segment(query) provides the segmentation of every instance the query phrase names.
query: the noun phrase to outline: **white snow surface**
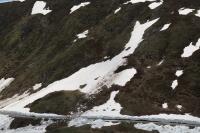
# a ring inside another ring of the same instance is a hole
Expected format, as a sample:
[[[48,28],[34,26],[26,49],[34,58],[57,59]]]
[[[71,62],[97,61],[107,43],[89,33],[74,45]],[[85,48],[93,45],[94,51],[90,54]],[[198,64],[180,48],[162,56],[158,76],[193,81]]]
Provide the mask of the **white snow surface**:
[[[119,92],[120,91],[113,91],[111,94],[110,99],[104,104],[99,106],[93,107],[94,108],[88,111],[81,115],[84,116],[119,116],[120,114],[120,112],[122,108],[120,104],[115,102],[115,100],[114,99]]]
[[[114,14],[115,14],[121,10],[121,7],[117,8],[114,12]]]
[[[110,84],[108,80],[108,85],[106,86],[111,87],[113,84],[121,86],[125,86],[127,82],[131,80],[137,72],[136,69],[132,68],[131,69],[127,69],[113,75],[114,76],[110,78],[115,80],[111,81],[110,80]]]
[[[125,4],[132,3],[133,4],[137,3],[150,1],[151,2],[156,1],[154,0],[131,0],[124,3]]]
[[[195,10],[195,9],[186,8],[182,8],[178,10],[178,11],[180,15],[187,15]]]
[[[29,95],[28,91],[24,92],[23,94],[19,95],[17,94],[10,98],[5,99],[1,100],[0,101],[0,108],[2,108],[6,106],[8,106],[8,105],[20,100],[21,99],[22,99],[28,96]]]
[[[178,80],[174,80],[172,83],[171,88],[174,90],[178,85]]]
[[[162,108],[167,109],[168,107],[168,103],[163,103],[162,106]]]
[[[160,31],[164,31],[164,30],[168,29],[171,24],[170,22],[169,24],[165,24],[161,29]]]
[[[152,67],[150,66],[145,67],[148,69],[149,69]]]
[[[178,80],[177,79],[173,81],[171,87],[173,90],[178,86]],[[178,77],[179,77],[183,75],[183,70],[177,70],[175,74],[177,78]]]
[[[183,54],[180,56],[183,58],[189,57],[193,55],[194,52],[200,49],[200,38],[197,43],[195,44],[197,45],[192,45],[194,44],[190,43],[189,46],[185,47],[183,51]]]
[[[156,65],[158,66],[162,65],[162,64],[164,61],[164,59],[163,59]]]
[[[33,4],[35,5],[33,6],[31,14],[33,15],[36,14],[41,14],[45,15],[51,12],[53,10],[49,10],[47,7],[47,9],[45,8],[46,4],[46,2],[42,1],[37,1]]]
[[[88,33],[90,32],[87,30],[85,30],[85,31],[76,35],[78,39],[86,38]],[[78,40],[76,39],[72,42],[76,42]]]
[[[175,74],[178,78],[179,77],[183,75],[183,70],[177,70]]]
[[[149,5],[150,10],[151,9],[154,9],[158,7],[163,4],[163,0],[160,0],[160,2],[154,2]]]
[[[17,1],[24,2],[26,0],[14,0]]]
[[[176,106],[179,110],[180,112],[182,109],[182,105],[178,105]]]
[[[127,61],[127,59],[123,57],[125,57],[131,55],[135,50],[143,39],[143,35],[146,29],[147,29],[156,22],[158,21],[158,19],[154,19],[156,20],[149,21],[143,24],[141,24],[137,21],[131,34],[131,37],[129,41],[126,45],[123,51],[111,59],[94,64],[91,65],[81,69],[70,76],[64,79],[54,82],[46,87],[42,89],[37,92],[30,95],[18,101],[14,102],[3,108],[4,110],[13,111],[25,112],[25,113],[29,112],[29,108],[25,108],[25,106],[45,96],[50,93],[54,93],[53,92],[65,90],[65,91],[69,90],[71,91],[76,90],[80,90],[81,92],[90,94],[97,93],[99,89],[103,86],[109,86],[113,85],[109,83],[111,83],[124,86],[136,72],[137,71],[132,68],[133,69],[124,70],[123,72],[119,73],[113,73],[121,66],[126,65]],[[80,85],[84,85],[82,84],[87,84],[87,86],[82,89],[80,89]],[[120,75],[125,78],[122,78],[117,75]],[[132,72],[132,75],[129,73],[128,72]],[[97,81],[95,79],[98,77]],[[128,50],[126,49],[129,48]],[[121,79],[116,79],[119,78]]]
[[[73,6],[70,10],[70,14],[74,12],[80,8],[86,6],[90,4],[90,2],[84,2],[82,3],[81,3],[78,5]]]
[[[6,115],[1,115],[0,113],[0,129],[5,129],[5,130],[8,129],[11,123],[14,119]],[[0,131],[1,133],[1,130]]]
[[[200,10],[197,10],[197,14],[196,12],[195,16],[200,17]]]
[[[10,82],[11,84],[14,80],[14,78],[6,78],[8,79],[2,78],[0,81],[0,92],[10,85]]]
[[[33,90],[35,90],[39,89],[42,85],[42,83],[37,83],[39,84],[35,84],[33,87]]]
[[[153,123],[141,124],[143,123],[139,123],[134,125],[135,128],[144,130],[149,131],[153,131],[157,130],[160,133],[200,133],[200,127],[190,128],[186,126],[181,125],[179,126],[163,125],[157,125]]]
[[[200,122],[200,118],[193,116],[189,114],[180,115],[178,114],[160,114],[156,115],[152,115],[140,116],[137,118],[146,118],[153,119],[157,118],[167,120],[178,120],[187,121]]]
[[[86,38],[88,33],[90,32],[87,30],[79,34],[77,34],[77,36],[79,39],[84,38]]]

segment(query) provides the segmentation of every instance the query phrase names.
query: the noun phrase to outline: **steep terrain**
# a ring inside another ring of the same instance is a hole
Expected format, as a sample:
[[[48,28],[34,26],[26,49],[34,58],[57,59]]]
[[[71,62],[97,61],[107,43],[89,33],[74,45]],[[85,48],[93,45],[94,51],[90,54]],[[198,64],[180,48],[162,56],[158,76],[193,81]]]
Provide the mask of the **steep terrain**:
[[[41,1],[31,0],[0,3],[0,75],[2,79],[0,81],[0,103],[1,111],[6,112],[22,113],[28,116],[33,115],[37,118],[41,113],[45,115],[64,115],[71,116],[72,120],[61,122],[44,121],[39,118],[35,120],[31,118],[14,118],[2,116],[11,123],[6,126],[0,123],[0,128],[2,128],[2,132],[28,131],[39,132],[92,132],[96,133],[107,132],[141,133],[146,132],[165,132],[164,128],[168,129],[173,128],[173,132],[200,132],[198,126],[191,129],[183,126],[177,127],[164,127],[159,125],[143,125],[124,122],[96,121],[82,120],[80,116],[95,117],[103,116],[108,117],[118,117],[123,118],[129,116],[134,116],[149,120],[153,118],[165,119],[172,121],[175,119],[200,123],[200,49],[200,1],[194,0],[163,0],[158,1],[150,0],[76,0],[47,0]],[[34,126],[39,124],[40,128],[36,131]]]

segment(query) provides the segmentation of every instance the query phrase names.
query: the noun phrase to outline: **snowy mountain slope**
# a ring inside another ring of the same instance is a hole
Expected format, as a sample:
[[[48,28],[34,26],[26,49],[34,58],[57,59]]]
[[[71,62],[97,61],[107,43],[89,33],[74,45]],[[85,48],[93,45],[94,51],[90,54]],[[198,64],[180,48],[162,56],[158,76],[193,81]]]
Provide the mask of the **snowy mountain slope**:
[[[29,116],[34,112],[35,118],[43,113],[76,116],[79,121],[79,116],[111,116],[115,114],[122,117],[129,116],[152,119],[157,118],[162,119],[183,121],[187,119],[191,122],[199,122],[200,112],[200,100],[199,81],[200,70],[199,53],[200,23],[199,12],[200,2],[193,0],[166,0],[162,1],[146,0],[133,0],[129,1],[125,0],[103,0],[99,1],[95,0],[86,1],[78,0],[74,1],[68,0],[49,0],[43,1],[27,0],[23,2],[16,1],[0,4],[0,73],[2,80],[0,84],[3,88],[0,94],[0,103],[1,111],[15,111],[18,113],[24,113]],[[99,132],[106,130],[120,131],[120,126],[127,127],[123,129],[125,133],[127,128],[136,132],[147,132],[137,129],[144,129],[148,131],[157,130],[160,132],[168,132],[158,126],[151,124],[147,125],[137,124],[133,127],[119,122],[115,123],[100,120],[92,121],[83,120],[81,127],[74,128],[66,126],[80,126],[76,119],[58,124],[50,122],[41,125],[41,133],[47,126],[47,132],[60,131],[78,131],[82,129],[87,132],[88,128],[83,125],[88,124],[94,127],[102,127]],[[30,127],[32,130],[40,126],[41,120],[28,120],[20,118],[11,119],[6,117],[11,122],[10,127],[21,128],[26,127],[30,124],[36,123],[36,127]],[[174,126],[172,130],[181,132],[184,126]],[[8,129],[7,124],[5,128],[2,132],[11,132],[16,130]],[[187,129],[192,132],[199,132],[199,127],[193,130]],[[5,84],[5,79],[9,79],[13,80]],[[105,129],[101,126],[111,126]]]

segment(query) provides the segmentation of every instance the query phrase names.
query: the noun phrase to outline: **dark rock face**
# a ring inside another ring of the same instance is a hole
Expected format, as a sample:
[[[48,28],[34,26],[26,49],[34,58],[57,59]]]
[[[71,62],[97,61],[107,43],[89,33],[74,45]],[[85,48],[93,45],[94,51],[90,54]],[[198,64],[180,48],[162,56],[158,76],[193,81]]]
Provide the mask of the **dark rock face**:
[[[16,94],[21,94],[30,88],[36,83],[43,83],[44,87],[55,81],[62,79],[69,76],[80,69],[94,63],[103,61],[105,56],[112,58],[124,49],[125,44],[130,40],[131,33],[136,21],[145,22],[156,18],[160,18],[158,22],[148,29],[145,33],[142,41],[132,56],[127,56],[128,62],[127,66],[119,68],[116,72],[122,71],[128,68],[135,67],[138,73],[135,76],[125,87],[113,86],[110,88],[102,88],[103,91],[88,98],[79,92],[59,92],[48,95],[30,105],[31,111],[38,112],[48,112],[60,114],[67,114],[71,111],[76,111],[77,105],[83,104],[86,106],[85,110],[92,108],[93,106],[102,104],[109,98],[111,90],[120,90],[115,100],[120,103],[123,108],[122,114],[139,115],[145,115],[163,113],[179,113],[177,114],[190,113],[196,116],[200,116],[200,50],[196,51],[190,58],[180,58],[184,48],[192,42],[195,44],[200,37],[200,18],[195,16],[196,11],[186,15],[179,15],[178,10],[183,7],[192,8],[198,10],[200,6],[200,1],[194,0],[164,0],[164,3],[152,11],[148,6],[150,2],[139,3],[135,4],[122,4],[128,0],[90,0],[91,4],[69,15],[71,7],[84,1],[80,0],[75,1],[71,0],[46,0],[48,6],[53,11],[44,16],[40,14],[34,15],[30,15],[35,0],[28,0],[24,2],[15,2],[0,4],[0,77],[14,77],[15,79],[11,85],[0,93],[0,98],[2,99],[10,97]],[[176,79],[175,72],[180,69],[184,70],[184,74],[177,79],[179,84],[175,90],[172,90],[171,85],[172,81]],[[90,31],[87,38],[79,39],[75,42],[76,35],[86,30]],[[171,22],[170,27],[164,31],[160,31],[163,25]],[[168,109],[162,109],[162,103],[168,102]],[[79,132],[80,129],[65,129],[70,131]],[[119,7],[122,9],[116,14],[113,12]],[[176,105],[183,105],[182,110],[177,109]],[[164,61],[160,66],[156,65],[162,60]],[[43,108],[44,104],[52,105]],[[111,129],[105,129],[107,133]],[[65,100],[72,100],[66,103]],[[151,69],[146,67],[151,65]],[[81,86],[83,89],[86,85]]]
[[[69,115],[70,112],[77,112],[78,110],[78,103],[81,103],[79,102],[84,101],[84,95],[82,94],[78,91],[69,92],[65,92],[61,91],[63,92],[56,92],[52,94],[47,95],[46,97],[40,100],[38,100],[31,105],[31,111],[33,112],[48,113],[52,113]]]
[[[35,126],[36,125],[40,125],[41,119],[35,119],[21,118],[15,118],[12,122],[10,126],[11,129],[16,129],[20,127],[25,127],[31,125]]]

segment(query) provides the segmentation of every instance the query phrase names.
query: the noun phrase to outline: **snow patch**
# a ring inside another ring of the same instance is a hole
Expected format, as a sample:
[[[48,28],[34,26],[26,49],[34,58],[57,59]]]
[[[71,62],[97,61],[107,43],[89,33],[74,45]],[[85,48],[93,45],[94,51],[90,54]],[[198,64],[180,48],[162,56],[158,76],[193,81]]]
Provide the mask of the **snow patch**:
[[[176,106],[179,110],[180,112],[182,109],[182,105],[178,105]]]
[[[46,127],[52,123],[52,121],[43,121],[42,120],[41,125],[38,125],[34,126],[30,125],[28,126],[15,129],[10,129],[9,127],[11,123],[13,120],[14,119],[7,116],[2,116],[6,118],[4,120],[3,118],[3,123],[5,124],[0,123],[0,126],[2,133],[45,133],[46,131]],[[1,118],[2,118],[1,114],[0,117]],[[2,125],[2,129],[1,127]]]
[[[111,85],[113,84],[121,86],[125,86],[127,82],[131,80],[133,78],[137,71],[135,70],[137,69],[132,68],[131,69],[127,69],[122,71],[122,72],[115,74],[114,75],[115,78],[114,79],[111,83]],[[111,86],[107,86],[110,87],[111,87]]]
[[[149,69],[152,67],[150,66],[145,67],[148,69]]]
[[[191,42],[190,45],[184,48],[183,53],[181,56],[183,58],[189,57],[193,55],[194,52],[200,49],[200,38],[197,43],[195,44],[197,45],[193,45]]]
[[[110,58],[109,56],[105,56],[104,59],[106,60]]]
[[[177,79],[173,81],[171,87],[173,90],[178,86],[178,80]],[[183,70],[177,70],[175,74],[177,78],[178,77],[179,77],[183,75]]]
[[[70,14],[74,12],[80,8],[86,6],[90,4],[90,2],[84,2],[82,3],[81,3],[78,5],[73,6],[70,10]]]
[[[121,10],[121,7],[117,8],[114,12],[114,14],[115,14]]]
[[[39,84],[35,84],[33,87],[33,90],[35,90],[39,89],[42,85],[42,83],[37,83]]]
[[[172,83],[171,88],[174,90],[178,85],[178,80],[174,80]]]
[[[163,103],[162,106],[162,108],[167,109],[168,107],[168,103]]]
[[[186,8],[182,8],[178,10],[178,11],[180,15],[187,15],[195,10],[195,9]]]
[[[77,36],[79,39],[84,38],[86,38],[88,33],[90,32],[87,30],[79,34],[77,34]]]
[[[36,1],[32,9],[31,15],[32,13],[32,15],[37,14],[41,14],[45,15],[51,12],[53,10],[49,10],[47,7],[47,9],[45,8],[46,4],[46,2],[42,1]]]
[[[162,65],[162,64],[164,61],[164,59],[160,61],[157,65],[158,66]]]
[[[170,22],[170,24],[166,24],[162,27],[160,31],[164,31],[164,30],[168,29],[171,24]]]
[[[99,106],[93,107],[94,108],[88,111],[81,115],[84,116],[119,116],[120,114],[120,112],[122,108],[120,104],[115,102],[115,100],[114,99],[119,92],[120,91],[113,91],[110,96],[109,100],[104,104]]]
[[[132,3],[133,4],[143,2],[148,2],[146,1],[152,2],[156,0],[131,0],[124,3],[125,4]]]
[[[196,14],[195,15],[195,16],[200,17],[200,10],[198,10]]]
[[[179,76],[183,75],[183,70],[177,70],[175,74],[177,77],[181,77]]]
[[[9,128],[11,123],[14,119],[6,115],[4,115],[0,114],[0,129],[5,130]],[[0,130],[0,132],[1,132],[1,131]]]
[[[11,84],[14,80],[14,78],[7,78],[9,79],[2,78],[0,81],[0,93],[2,91]]]
[[[158,7],[163,4],[163,0],[159,1],[161,2],[154,2],[149,5],[150,10],[151,9],[154,9]]]
[[[69,122],[68,126],[70,127],[75,126],[73,127],[78,127],[86,125],[91,125],[91,128],[101,128],[103,127],[117,125],[121,123],[114,123],[110,121],[105,121],[101,119],[94,120],[83,118],[75,118],[77,119],[73,119],[73,120]]]
[[[90,32],[87,30],[83,32],[76,35],[78,39],[86,38],[88,33]],[[72,42],[76,42],[78,40],[76,39]]]

